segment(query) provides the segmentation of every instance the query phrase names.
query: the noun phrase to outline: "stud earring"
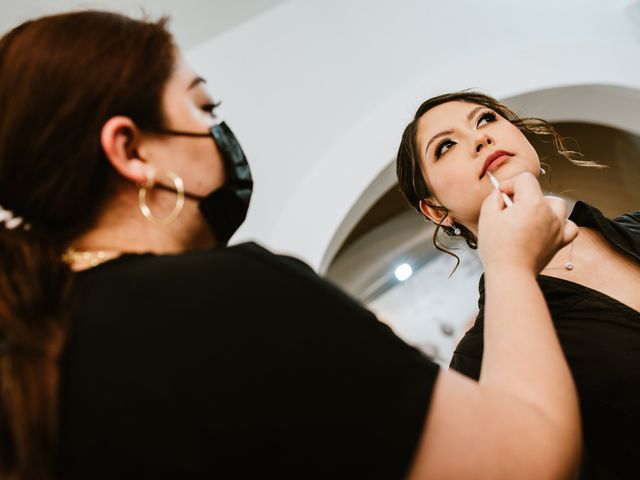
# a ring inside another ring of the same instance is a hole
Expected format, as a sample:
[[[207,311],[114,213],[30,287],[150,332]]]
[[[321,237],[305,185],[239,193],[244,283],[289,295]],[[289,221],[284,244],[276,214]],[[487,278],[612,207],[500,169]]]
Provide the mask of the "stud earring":
[[[461,234],[461,230],[457,227],[454,227],[454,235],[459,236]]]
[[[546,170],[544,168],[540,167],[540,173],[541,175],[545,175],[546,174]]]

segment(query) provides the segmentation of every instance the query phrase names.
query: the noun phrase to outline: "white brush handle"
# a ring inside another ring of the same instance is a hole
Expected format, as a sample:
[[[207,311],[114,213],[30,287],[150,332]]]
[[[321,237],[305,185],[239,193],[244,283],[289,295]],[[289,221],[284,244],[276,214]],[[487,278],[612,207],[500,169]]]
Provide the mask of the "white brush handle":
[[[487,174],[492,184],[496,190],[500,191],[499,187],[499,183],[497,179],[493,176],[491,172],[487,172]],[[500,192],[503,200],[505,203],[506,207],[510,207],[514,204],[513,203],[509,196],[505,193],[504,192]]]

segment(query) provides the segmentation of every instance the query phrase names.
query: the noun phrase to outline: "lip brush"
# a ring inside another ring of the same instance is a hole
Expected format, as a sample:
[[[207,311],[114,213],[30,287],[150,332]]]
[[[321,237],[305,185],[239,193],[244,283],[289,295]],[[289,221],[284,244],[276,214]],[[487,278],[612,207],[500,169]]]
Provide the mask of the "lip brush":
[[[487,172],[487,174],[492,184],[496,190],[500,191],[499,187],[499,183],[497,179],[495,178],[491,172]],[[511,207],[513,204],[513,202],[507,194],[503,192],[500,192],[505,203],[507,207]]]

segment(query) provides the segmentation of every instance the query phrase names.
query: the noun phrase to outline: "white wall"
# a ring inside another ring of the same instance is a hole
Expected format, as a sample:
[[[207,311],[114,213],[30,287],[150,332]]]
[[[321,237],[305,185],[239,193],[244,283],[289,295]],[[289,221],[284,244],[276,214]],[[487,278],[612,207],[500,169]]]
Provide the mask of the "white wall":
[[[234,240],[255,239],[276,250],[294,253],[320,269],[338,229],[358,199],[393,159],[402,130],[421,101],[436,93],[466,88],[479,88],[501,99],[555,87],[578,85],[606,85],[640,89],[640,31],[626,12],[629,0],[539,0],[535,2],[508,0],[388,1],[344,0],[292,0],[187,52],[187,57],[208,80],[213,94],[223,99],[225,117],[242,142],[253,168],[256,187],[248,220]],[[571,119],[597,115],[604,123],[615,124],[619,112],[594,98]],[[629,103],[627,123],[640,125],[639,109]],[[550,121],[560,115],[549,105]]]

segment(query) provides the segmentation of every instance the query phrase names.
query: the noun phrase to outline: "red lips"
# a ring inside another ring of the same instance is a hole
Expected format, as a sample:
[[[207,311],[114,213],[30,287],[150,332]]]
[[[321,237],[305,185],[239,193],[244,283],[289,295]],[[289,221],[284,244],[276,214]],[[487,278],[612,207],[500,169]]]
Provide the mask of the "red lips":
[[[489,155],[484,162],[480,177],[481,179],[485,175],[490,166],[497,162],[501,163],[509,157],[513,156],[515,154],[502,150],[497,150]]]

